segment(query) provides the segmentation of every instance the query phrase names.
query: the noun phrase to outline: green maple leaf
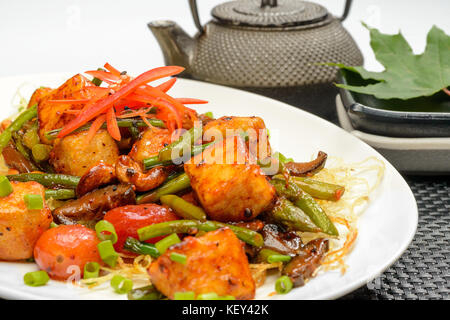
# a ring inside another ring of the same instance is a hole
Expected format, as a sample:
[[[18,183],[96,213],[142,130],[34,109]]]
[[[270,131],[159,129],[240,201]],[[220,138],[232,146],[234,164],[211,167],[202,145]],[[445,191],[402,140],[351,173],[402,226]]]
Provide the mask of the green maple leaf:
[[[378,81],[377,83],[364,86],[355,86],[343,84],[335,84],[339,87],[353,91],[366,94],[370,94],[380,99],[389,99],[396,98],[404,100],[419,97],[432,95],[450,86],[450,36],[446,35],[444,31],[435,26],[428,32],[425,51],[419,55],[414,55],[411,48],[401,33],[394,35],[388,35],[380,33],[377,29],[371,28],[362,23],[370,32],[371,39],[370,43],[377,60],[386,68],[381,72],[371,72],[357,66],[353,67],[340,64],[328,64],[359,73],[364,80],[372,79]]]

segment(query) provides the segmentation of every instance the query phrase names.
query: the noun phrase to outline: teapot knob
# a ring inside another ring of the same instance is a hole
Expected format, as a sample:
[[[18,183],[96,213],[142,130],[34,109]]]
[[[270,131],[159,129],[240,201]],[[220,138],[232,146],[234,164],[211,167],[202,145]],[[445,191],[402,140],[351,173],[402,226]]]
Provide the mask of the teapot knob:
[[[261,8],[265,8],[266,6],[275,7],[278,5],[278,0],[262,0],[261,3]]]

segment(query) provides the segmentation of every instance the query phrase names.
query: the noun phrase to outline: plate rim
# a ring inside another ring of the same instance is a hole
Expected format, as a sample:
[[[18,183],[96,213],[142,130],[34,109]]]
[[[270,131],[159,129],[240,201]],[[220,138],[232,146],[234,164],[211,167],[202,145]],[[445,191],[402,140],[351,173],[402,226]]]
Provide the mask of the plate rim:
[[[354,281],[351,285],[346,285],[344,289],[334,290],[330,293],[322,293],[317,295],[314,299],[321,300],[336,299],[356,290],[380,275],[396,262],[407,249],[413,240],[417,231],[419,214],[416,199],[410,187],[404,178],[390,162],[374,148],[362,140],[356,137],[342,128],[332,123],[313,114],[301,109],[278,100],[267,97],[235,88],[212,83],[194,80],[190,79],[178,78],[178,82],[196,83],[201,85],[212,86],[220,90],[238,91],[241,94],[250,95],[257,99],[277,104],[282,108],[298,113],[300,116],[312,118],[319,121],[323,125],[340,130],[346,135],[357,140],[371,150],[378,158],[382,160],[385,164],[406,188],[408,195],[413,201],[414,206],[409,218],[414,218],[413,225],[413,230],[408,234],[408,239],[404,239],[402,244],[389,260],[382,264],[382,266],[375,271],[366,273],[361,279]],[[40,297],[39,295],[21,291],[16,288],[10,288],[4,287],[0,282],[0,297],[4,297],[7,299],[47,299],[44,297]],[[27,81],[28,78],[45,77],[54,79],[58,77],[63,77],[74,74],[70,72],[54,72],[52,73],[37,73],[0,77],[0,82],[10,79],[15,79]],[[294,295],[293,300],[298,300]]]

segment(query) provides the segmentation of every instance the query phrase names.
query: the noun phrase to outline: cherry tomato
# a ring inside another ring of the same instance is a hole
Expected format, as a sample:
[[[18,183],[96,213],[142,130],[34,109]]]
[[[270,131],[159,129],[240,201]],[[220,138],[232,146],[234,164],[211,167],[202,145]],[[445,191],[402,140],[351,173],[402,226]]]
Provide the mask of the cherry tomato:
[[[141,228],[152,224],[175,220],[179,219],[177,215],[171,211],[168,207],[154,204],[144,204],[140,205],[131,205],[115,208],[109,211],[105,214],[104,219],[113,224],[118,237],[118,240],[114,246],[116,250],[119,252],[130,253],[122,248],[127,237],[131,237],[138,238],[137,230]],[[149,243],[155,243],[165,237],[156,237],[145,241]]]
[[[72,276],[76,277],[78,271],[81,278],[83,274],[84,265],[88,262],[97,262],[101,264],[102,262],[98,252],[97,245],[100,242],[96,236],[96,232],[82,225],[64,225],[49,229],[43,233],[36,243],[34,250],[34,258],[40,269],[47,271],[51,278],[61,280],[65,280]]]

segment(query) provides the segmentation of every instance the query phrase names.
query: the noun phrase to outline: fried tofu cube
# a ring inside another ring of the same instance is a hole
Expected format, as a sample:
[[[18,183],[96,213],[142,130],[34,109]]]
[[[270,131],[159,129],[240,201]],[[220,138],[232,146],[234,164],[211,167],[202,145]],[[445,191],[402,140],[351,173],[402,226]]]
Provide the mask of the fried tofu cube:
[[[48,87],[41,87],[37,89],[36,89],[32,95],[30,99],[27,108],[31,107],[35,105],[39,105],[41,102],[42,101],[53,92],[53,89],[52,89]]]
[[[244,141],[239,137],[232,137],[215,144],[193,158],[184,165],[185,171],[190,179],[192,189],[210,219],[226,222],[233,221],[248,221],[253,219],[261,213],[271,207],[275,199],[275,189],[267,180],[264,174],[252,156],[247,150]]]
[[[268,131],[262,118],[253,116],[254,117],[239,117],[227,116],[208,122],[204,127],[204,142],[210,142],[219,138],[221,139],[225,139],[231,135],[241,134],[245,133],[248,137],[247,146],[251,153],[259,159],[263,159],[270,156],[271,150],[268,135]]]
[[[5,260],[10,261],[27,259],[32,257],[35,243],[43,232],[48,229],[52,220],[51,212],[44,199],[44,207],[40,210],[29,210],[26,205],[23,197],[28,194],[36,194],[41,195],[45,200],[45,190],[43,186],[36,182],[11,182],[14,191],[9,195],[0,198],[0,260]]]
[[[66,110],[78,110],[83,108],[84,104],[60,103],[53,103],[48,100],[85,99],[91,98],[91,93],[84,88],[88,86],[94,85],[85,77],[79,74],[77,74],[68,80],[58,88],[41,97],[45,91],[38,94],[41,98],[35,97],[35,101],[38,102],[39,135],[42,142],[48,144],[53,144],[54,141],[46,138],[45,133],[54,129],[61,128],[73,119],[74,119],[76,115],[65,113]]]
[[[144,131],[141,138],[135,142],[129,154],[135,161],[142,161],[153,156],[158,155],[159,151],[166,146],[171,143],[171,133],[168,131],[170,130],[153,127],[154,128],[149,128]]]
[[[230,295],[238,299],[253,299],[255,294],[255,284],[250,270],[248,261],[243,244],[229,228],[209,232],[200,237],[187,237],[181,242],[171,247],[155,261],[151,265],[148,270],[152,282],[158,290],[171,299],[173,299],[176,292],[193,291],[196,295],[214,292],[221,296]],[[187,256],[186,264],[172,261],[170,257],[173,252]]]
[[[69,135],[63,138],[56,143],[50,154],[50,164],[54,167],[56,172],[61,173],[78,176],[82,176],[93,166],[101,162],[108,165],[114,165],[118,159],[119,153],[118,147],[115,141],[106,130],[102,129],[97,132],[89,143],[86,143],[86,136],[89,131],[81,131],[77,133]]]

